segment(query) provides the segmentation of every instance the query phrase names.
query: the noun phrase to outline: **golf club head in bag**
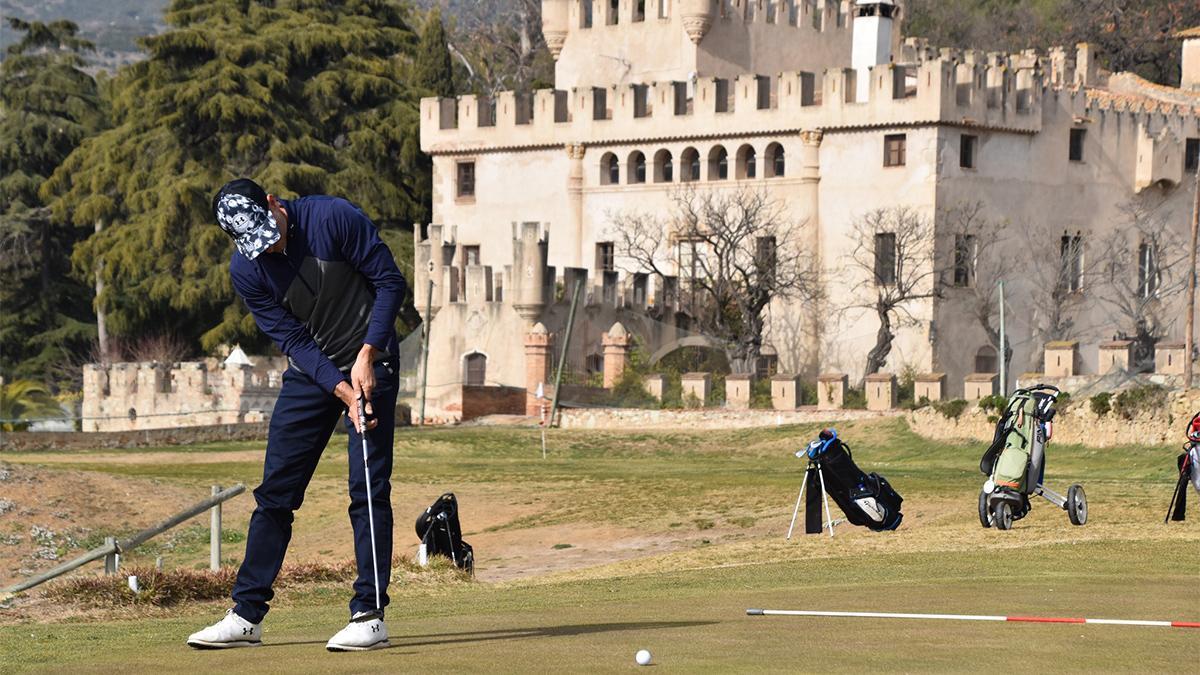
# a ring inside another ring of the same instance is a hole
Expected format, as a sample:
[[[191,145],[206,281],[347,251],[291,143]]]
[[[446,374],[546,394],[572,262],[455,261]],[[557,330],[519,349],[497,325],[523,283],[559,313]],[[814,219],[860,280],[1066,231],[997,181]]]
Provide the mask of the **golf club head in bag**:
[[[440,555],[450,559],[454,565],[473,575],[474,567],[473,547],[462,539],[462,532],[458,515],[458,505],[456,497],[453,493],[445,493],[416,518],[415,531],[427,556]]]

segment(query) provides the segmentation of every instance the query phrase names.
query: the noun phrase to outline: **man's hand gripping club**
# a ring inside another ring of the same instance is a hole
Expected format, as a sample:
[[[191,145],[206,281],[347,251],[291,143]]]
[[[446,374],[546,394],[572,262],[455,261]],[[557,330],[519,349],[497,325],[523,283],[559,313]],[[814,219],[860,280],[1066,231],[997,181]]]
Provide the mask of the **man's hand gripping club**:
[[[348,418],[361,433],[376,427],[379,422],[375,419],[371,401],[371,395],[376,383],[373,364],[376,350],[372,345],[364,344],[351,371],[351,383],[343,382],[338,384],[333,393],[346,405]]]

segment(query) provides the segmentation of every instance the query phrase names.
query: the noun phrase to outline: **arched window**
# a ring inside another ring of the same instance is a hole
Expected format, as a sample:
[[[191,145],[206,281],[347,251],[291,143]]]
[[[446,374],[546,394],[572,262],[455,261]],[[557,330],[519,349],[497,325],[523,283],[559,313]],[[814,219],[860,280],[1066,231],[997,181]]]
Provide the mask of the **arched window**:
[[[681,156],[681,182],[688,182],[700,180],[700,160],[698,151],[694,148],[689,147],[684,150]]]
[[[998,365],[997,350],[990,345],[985,345],[978,350],[975,359],[975,373],[994,373],[998,372]]]
[[[616,156],[612,153],[606,153],[601,157],[600,164],[600,179],[602,185],[614,185],[619,183],[619,163]]]
[[[486,382],[486,371],[487,357],[483,354],[477,352],[469,354],[465,358],[465,379],[464,384],[468,386],[485,386]]]
[[[646,182],[646,162],[645,155],[639,151],[635,151],[629,155],[627,167],[627,182],[631,184],[640,184]]]
[[[708,157],[708,180],[726,180],[728,177],[728,157],[727,152],[723,146],[718,145],[710,150]]]
[[[757,177],[757,160],[755,148],[747,144],[740,147],[737,154],[735,178],[740,179],[752,179]]]
[[[765,159],[766,177],[782,177],[786,175],[785,153],[783,147],[778,143],[771,143],[767,148],[765,154]]]
[[[661,149],[654,155],[654,182],[659,183],[665,182],[668,183],[673,181],[673,157],[670,151],[665,149]]]

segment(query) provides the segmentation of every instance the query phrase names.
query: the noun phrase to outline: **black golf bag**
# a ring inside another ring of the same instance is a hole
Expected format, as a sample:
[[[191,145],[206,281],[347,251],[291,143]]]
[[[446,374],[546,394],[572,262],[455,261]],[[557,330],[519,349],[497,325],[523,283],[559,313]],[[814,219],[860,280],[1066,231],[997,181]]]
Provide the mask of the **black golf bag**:
[[[1186,516],[1186,509],[1188,486],[1190,482],[1195,490],[1200,494],[1200,413],[1196,413],[1189,425],[1187,432],[1188,443],[1183,446],[1183,453],[1177,458],[1178,480],[1165,521],[1184,521]]]
[[[453,493],[444,493],[434,503],[420,514],[416,520],[415,530],[422,543],[428,556],[440,555],[450,559],[458,567],[473,575],[474,560],[472,547],[462,539],[462,533],[458,515],[457,499]]]
[[[866,474],[853,462],[850,446],[842,442],[833,429],[822,430],[819,439],[810,443],[807,452],[811,464],[806,477],[805,527],[808,534],[819,534],[822,530],[822,478],[824,492],[838,504],[851,524],[866,527],[874,531],[886,531],[898,528],[902,520],[901,505],[903,498],[893,489],[885,478],[875,473]],[[822,470],[819,475],[816,466]]]

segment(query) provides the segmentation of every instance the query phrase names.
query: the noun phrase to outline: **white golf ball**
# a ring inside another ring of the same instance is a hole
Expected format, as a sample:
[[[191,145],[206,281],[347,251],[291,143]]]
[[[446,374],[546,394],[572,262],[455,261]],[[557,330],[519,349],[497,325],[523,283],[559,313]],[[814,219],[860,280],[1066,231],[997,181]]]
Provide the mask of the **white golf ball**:
[[[638,665],[646,665],[650,664],[651,660],[651,653],[647,650],[643,649],[636,652],[635,659]]]

